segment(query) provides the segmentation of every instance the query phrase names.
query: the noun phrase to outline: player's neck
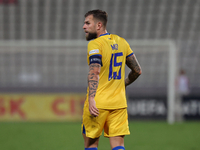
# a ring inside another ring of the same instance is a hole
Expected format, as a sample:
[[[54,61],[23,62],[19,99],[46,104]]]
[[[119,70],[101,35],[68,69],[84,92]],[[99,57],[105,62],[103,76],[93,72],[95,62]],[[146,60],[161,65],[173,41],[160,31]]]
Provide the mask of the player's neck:
[[[98,37],[103,34],[106,34],[107,32],[107,30],[104,30],[102,31],[98,33],[97,32],[97,37]]]

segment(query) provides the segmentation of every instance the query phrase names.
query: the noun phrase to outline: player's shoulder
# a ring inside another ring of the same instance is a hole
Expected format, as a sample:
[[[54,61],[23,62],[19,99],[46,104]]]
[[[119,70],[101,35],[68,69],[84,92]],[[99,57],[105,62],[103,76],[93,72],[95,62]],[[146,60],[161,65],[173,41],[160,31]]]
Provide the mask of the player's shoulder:
[[[124,38],[116,34],[111,34],[111,38],[120,40],[121,41],[126,41]]]
[[[101,40],[99,38],[95,38],[97,39],[94,39],[90,41],[89,40],[88,46],[91,45],[101,45]]]
[[[117,38],[121,39],[122,37],[116,34],[110,34],[113,38]]]
[[[120,36],[115,34],[111,34],[112,37],[110,38],[114,39],[122,44],[123,43],[127,45],[128,43],[125,38],[124,38]]]

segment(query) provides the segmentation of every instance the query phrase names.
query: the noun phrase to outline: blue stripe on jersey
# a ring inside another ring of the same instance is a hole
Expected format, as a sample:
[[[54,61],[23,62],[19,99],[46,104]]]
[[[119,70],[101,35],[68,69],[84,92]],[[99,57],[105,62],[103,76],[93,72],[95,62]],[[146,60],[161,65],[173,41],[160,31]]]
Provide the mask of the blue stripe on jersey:
[[[93,55],[89,57],[89,64],[96,63],[101,64],[99,65],[103,66],[102,63],[102,56],[100,55]]]
[[[127,56],[125,57],[127,58],[134,54],[135,53],[132,53]]]
[[[106,34],[102,34],[99,36],[110,35],[110,33],[109,33],[104,33]]]

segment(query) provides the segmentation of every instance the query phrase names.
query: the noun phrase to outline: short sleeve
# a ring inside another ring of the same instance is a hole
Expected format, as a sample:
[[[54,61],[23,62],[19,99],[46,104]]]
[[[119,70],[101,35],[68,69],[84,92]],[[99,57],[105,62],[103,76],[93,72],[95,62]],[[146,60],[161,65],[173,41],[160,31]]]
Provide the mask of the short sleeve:
[[[134,54],[134,53],[129,44],[125,39],[125,42],[127,46],[127,51],[126,58]]]
[[[87,51],[87,55],[88,65],[90,65],[92,63],[98,63],[102,65],[102,61],[101,60],[102,56],[102,52],[100,44],[94,40],[92,42],[91,40],[88,44]]]

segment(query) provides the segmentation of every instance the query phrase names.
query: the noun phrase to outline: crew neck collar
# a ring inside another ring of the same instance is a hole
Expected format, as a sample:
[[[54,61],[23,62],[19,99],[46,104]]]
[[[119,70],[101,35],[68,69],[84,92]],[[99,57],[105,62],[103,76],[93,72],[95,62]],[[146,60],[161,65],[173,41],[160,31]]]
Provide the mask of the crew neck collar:
[[[102,34],[98,37],[106,35],[110,35],[110,33],[104,33],[106,34]]]

